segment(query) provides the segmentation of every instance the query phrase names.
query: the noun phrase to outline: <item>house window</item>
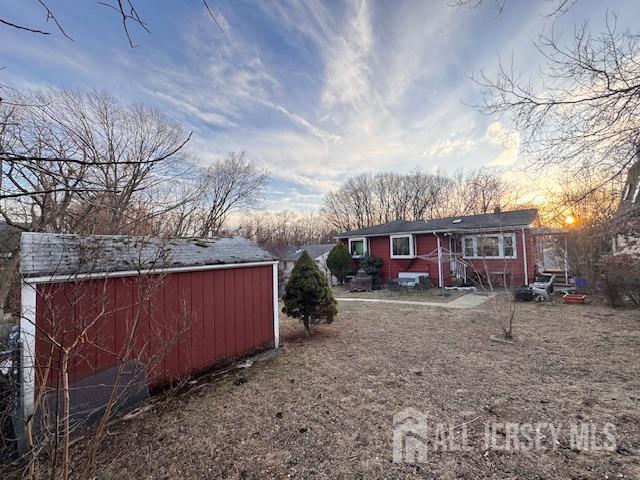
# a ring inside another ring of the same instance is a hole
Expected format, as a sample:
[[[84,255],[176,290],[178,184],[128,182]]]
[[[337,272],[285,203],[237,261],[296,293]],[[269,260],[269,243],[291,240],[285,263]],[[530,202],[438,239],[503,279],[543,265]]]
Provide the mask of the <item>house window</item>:
[[[391,241],[391,258],[415,258],[415,244],[413,235],[397,235],[390,237]]]
[[[475,239],[472,237],[465,237],[464,240],[464,256],[467,257],[474,257],[475,255]]]
[[[511,235],[506,235],[502,237],[503,241],[503,256],[506,257],[515,257],[514,242],[514,237]]]
[[[500,257],[500,241],[498,236],[485,236],[477,238],[477,252],[478,256],[485,257]]]
[[[463,237],[464,250],[463,255],[466,258],[516,258],[515,245],[515,234],[502,234],[470,236]]]
[[[349,240],[349,250],[353,258],[359,258],[367,253],[366,242],[366,238],[353,238]]]

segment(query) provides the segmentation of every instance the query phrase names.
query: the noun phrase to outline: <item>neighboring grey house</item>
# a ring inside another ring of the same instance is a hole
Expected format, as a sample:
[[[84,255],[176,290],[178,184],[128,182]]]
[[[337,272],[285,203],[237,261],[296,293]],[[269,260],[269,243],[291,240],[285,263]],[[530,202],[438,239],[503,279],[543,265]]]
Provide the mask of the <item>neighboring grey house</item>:
[[[275,254],[281,262],[281,270],[284,282],[288,280],[295,263],[305,249],[316,262],[319,268],[327,277],[330,286],[337,285],[337,280],[330,272],[326,264],[326,260],[329,252],[336,244],[316,244],[314,245],[304,245],[300,247],[291,247],[283,249]]]
[[[627,178],[622,194],[616,220],[616,226],[617,234],[613,239],[613,255],[628,254],[640,257],[640,149],[639,147],[636,162],[628,169]]]

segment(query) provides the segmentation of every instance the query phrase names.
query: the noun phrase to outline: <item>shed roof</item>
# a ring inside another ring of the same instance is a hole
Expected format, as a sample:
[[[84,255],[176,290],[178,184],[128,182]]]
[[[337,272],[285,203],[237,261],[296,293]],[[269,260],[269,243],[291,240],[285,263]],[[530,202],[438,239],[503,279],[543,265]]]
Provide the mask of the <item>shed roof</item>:
[[[435,232],[439,231],[456,232],[479,230],[499,229],[509,227],[528,226],[535,220],[538,215],[537,209],[525,209],[521,210],[505,211],[497,213],[490,213],[474,215],[448,217],[436,219],[412,221],[398,220],[365,228],[349,231],[339,234],[336,238],[344,238],[360,236],[371,236],[388,235],[398,233]]]
[[[21,272],[24,276],[71,275],[78,274],[160,269],[184,267],[271,261],[274,257],[255,243],[241,237],[195,238],[176,238],[166,239],[155,237],[140,237],[120,235],[76,235],[24,232],[21,239]]]
[[[306,250],[313,259],[315,259],[329,252],[335,245],[334,243],[330,244],[310,244],[299,247],[290,247],[278,253],[278,258],[282,260],[291,261],[297,261],[302,252]]]

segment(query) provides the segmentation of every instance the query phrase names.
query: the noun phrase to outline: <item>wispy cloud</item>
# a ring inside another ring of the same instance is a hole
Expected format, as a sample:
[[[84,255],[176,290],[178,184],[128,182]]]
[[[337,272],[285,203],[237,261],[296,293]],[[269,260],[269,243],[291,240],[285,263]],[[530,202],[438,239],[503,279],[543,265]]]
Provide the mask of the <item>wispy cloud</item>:
[[[517,160],[520,147],[520,133],[514,130],[505,128],[500,122],[492,122],[487,128],[485,137],[489,144],[499,146],[502,150],[498,156],[489,162],[489,166],[508,166],[514,164]]]
[[[323,193],[338,186],[346,177],[364,171],[406,171],[416,168],[445,171],[489,165],[512,170],[519,166],[520,134],[509,128],[508,120],[484,117],[462,102],[476,103],[479,93],[467,76],[480,68],[495,65],[496,52],[522,54],[517,58],[532,68],[530,39],[540,30],[542,20],[535,6],[507,10],[497,18],[491,9],[454,9],[445,2],[344,0],[330,3],[323,0],[283,0],[257,3],[229,2],[218,5],[218,16],[225,33],[221,34],[205,13],[186,2],[176,2],[155,10],[157,29],[140,39],[141,48],[131,50],[123,42],[120,26],[91,18],[89,2],[69,10],[76,13],[76,43],[57,38],[45,40],[0,30],[0,40],[11,68],[1,74],[16,86],[48,85],[106,89],[129,100],[150,103],[170,113],[195,132],[191,148],[205,164],[231,151],[245,150],[248,155],[270,170],[276,187],[269,194],[267,207],[312,210],[320,206]],[[11,10],[18,2],[0,1]]]

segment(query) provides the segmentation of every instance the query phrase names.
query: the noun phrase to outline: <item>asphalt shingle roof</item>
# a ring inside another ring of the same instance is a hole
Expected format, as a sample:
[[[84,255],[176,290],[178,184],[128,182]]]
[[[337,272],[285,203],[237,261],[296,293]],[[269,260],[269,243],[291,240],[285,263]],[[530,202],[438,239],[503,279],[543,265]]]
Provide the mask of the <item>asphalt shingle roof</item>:
[[[211,265],[271,261],[275,257],[255,243],[241,237],[199,238],[183,238],[163,239],[155,237],[139,237],[119,235],[92,235],[88,236],[24,232],[21,238],[21,273],[25,276],[70,275],[84,273],[95,273]]]
[[[398,220],[365,228],[348,231],[340,234],[336,238],[343,238],[359,236],[371,236],[401,233],[448,231],[454,232],[461,231],[495,229],[507,227],[526,226],[531,224],[538,215],[537,209],[525,209],[523,210],[505,211],[498,213],[491,213],[475,215],[449,217],[436,219],[412,221]]]

